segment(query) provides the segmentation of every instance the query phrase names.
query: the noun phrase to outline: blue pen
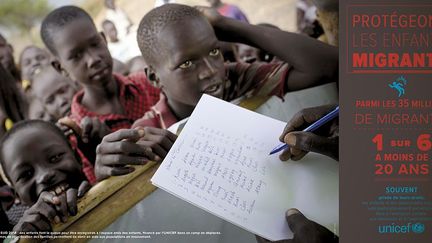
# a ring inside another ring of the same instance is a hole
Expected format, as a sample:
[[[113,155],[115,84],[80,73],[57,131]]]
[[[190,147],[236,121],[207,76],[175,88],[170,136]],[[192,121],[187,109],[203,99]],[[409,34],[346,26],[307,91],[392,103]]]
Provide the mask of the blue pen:
[[[333,119],[339,115],[339,106],[337,106],[334,110],[329,113],[312,124],[303,130],[305,132],[312,132]],[[287,144],[283,143],[274,148],[269,154],[270,155],[274,154],[287,148],[288,146]]]

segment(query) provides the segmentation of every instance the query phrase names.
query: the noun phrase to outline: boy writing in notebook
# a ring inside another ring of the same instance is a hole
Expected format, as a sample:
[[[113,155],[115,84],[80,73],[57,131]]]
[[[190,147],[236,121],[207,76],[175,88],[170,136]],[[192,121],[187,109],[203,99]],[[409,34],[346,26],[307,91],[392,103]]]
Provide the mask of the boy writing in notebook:
[[[207,9],[201,9],[204,15],[196,9],[188,6],[176,4],[166,4],[149,12],[141,21],[138,31],[138,43],[148,66],[147,75],[150,80],[162,89],[161,97],[157,104],[139,120],[134,123],[134,127],[143,127],[148,126],[166,128],[183,119],[190,116],[202,94],[207,94],[230,101],[241,96],[254,96],[269,97],[273,95],[281,96],[287,92],[306,88],[337,80],[338,70],[338,56],[337,49],[308,37],[261,26],[254,26],[221,16],[215,10]],[[224,61],[220,52],[218,39],[224,41],[240,42],[258,47],[279,57],[286,63],[266,64],[251,64],[237,63],[224,65]],[[106,167],[118,166],[110,160],[100,160],[96,165],[102,172]],[[110,175],[99,174],[99,179]],[[96,156],[104,156],[103,152]]]

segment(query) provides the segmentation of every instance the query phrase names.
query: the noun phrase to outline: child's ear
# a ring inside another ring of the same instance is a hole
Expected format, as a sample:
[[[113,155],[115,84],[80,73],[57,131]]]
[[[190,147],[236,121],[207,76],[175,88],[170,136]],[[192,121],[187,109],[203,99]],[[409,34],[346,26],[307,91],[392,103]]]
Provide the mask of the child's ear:
[[[160,88],[160,83],[155,71],[154,70],[151,66],[144,68],[144,71],[148,79],[151,83],[154,86]]]
[[[7,48],[9,49],[12,54],[13,54],[14,50],[12,45],[11,44],[7,44]]]
[[[107,41],[105,33],[102,31],[98,33],[102,36],[102,37],[106,45],[107,43]]]
[[[66,77],[70,77],[69,76],[68,72],[64,69],[62,67],[60,63],[57,59],[54,59],[51,63],[52,67],[58,72],[62,75]]]

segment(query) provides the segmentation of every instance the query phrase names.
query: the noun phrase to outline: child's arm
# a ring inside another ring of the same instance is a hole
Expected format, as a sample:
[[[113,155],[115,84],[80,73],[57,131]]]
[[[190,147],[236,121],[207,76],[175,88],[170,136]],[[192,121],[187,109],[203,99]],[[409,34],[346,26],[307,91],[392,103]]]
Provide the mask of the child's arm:
[[[80,126],[82,130],[82,132],[81,137],[84,143],[88,143],[93,142],[91,143],[99,144],[103,137],[111,132],[110,128],[104,123],[100,121],[97,117],[91,117],[85,116],[81,121]]]
[[[338,80],[338,52],[337,48],[324,43],[309,37],[262,26],[257,26],[248,24],[221,16],[217,11],[208,8],[198,7],[213,26],[216,34],[219,39],[223,41],[238,42],[250,45],[264,50],[278,57],[292,66],[292,69],[287,77],[286,86],[288,91],[297,90],[322,84]]]
[[[117,176],[127,174],[135,170],[127,165],[143,165],[149,160],[160,162],[164,158],[176,139],[175,135],[166,130],[162,129],[146,127],[147,128],[129,129],[121,129],[104,137],[101,143],[96,150],[95,174],[98,181],[102,180],[110,176]]]
[[[26,210],[23,216],[15,226],[14,231],[18,233],[21,232],[45,232],[53,230],[51,226],[52,222],[58,223],[67,221],[67,216],[73,216],[77,214],[77,199],[82,197],[89,189],[90,185],[87,181],[83,181],[80,185],[78,189],[72,188],[67,189],[66,191],[58,195],[53,192],[44,191],[40,195],[37,202],[33,206]]]

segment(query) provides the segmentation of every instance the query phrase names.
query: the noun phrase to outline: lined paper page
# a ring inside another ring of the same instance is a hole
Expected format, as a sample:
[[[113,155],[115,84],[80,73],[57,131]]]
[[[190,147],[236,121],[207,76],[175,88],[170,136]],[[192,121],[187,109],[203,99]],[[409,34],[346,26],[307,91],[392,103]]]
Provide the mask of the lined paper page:
[[[283,130],[285,123],[247,110],[210,96],[204,94],[182,132],[152,179],[153,184],[203,209],[267,239],[276,240],[292,238],[292,234],[288,227],[284,216],[287,209],[293,207],[297,208],[310,219],[323,225],[338,234],[338,162],[317,154],[309,154],[300,162],[280,162],[277,154],[269,156],[269,151],[280,143],[278,138]]]

